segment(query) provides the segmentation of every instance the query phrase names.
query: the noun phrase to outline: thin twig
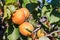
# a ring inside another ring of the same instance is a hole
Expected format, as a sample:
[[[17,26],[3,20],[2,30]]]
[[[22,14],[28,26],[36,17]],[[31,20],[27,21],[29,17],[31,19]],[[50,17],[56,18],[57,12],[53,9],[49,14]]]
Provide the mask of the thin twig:
[[[36,32],[41,28],[36,28],[32,33],[32,40],[35,40],[36,38]]]
[[[50,32],[52,33],[45,35],[47,36],[51,36],[53,33],[60,32],[60,30],[56,30],[58,31]]]
[[[33,33],[37,32],[40,28],[38,28],[34,30]]]

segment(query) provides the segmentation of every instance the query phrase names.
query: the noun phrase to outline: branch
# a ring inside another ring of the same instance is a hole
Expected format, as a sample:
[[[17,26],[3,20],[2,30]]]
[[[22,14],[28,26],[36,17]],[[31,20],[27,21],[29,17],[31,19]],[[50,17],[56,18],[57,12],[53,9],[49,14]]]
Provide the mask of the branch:
[[[56,30],[58,31],[54,31],[49,34],[45,35],[47,36],[51,36],[53,33],[60,32],[60,30]]]
[[[38,29],[35,29],[32,33],[38,32],[37,31],[41,28],[36,28]]]

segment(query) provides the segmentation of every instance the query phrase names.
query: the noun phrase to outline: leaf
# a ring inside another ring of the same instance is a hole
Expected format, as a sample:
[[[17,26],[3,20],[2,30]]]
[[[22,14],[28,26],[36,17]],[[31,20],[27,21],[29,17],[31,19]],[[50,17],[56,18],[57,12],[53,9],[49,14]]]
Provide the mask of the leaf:
[[[41,16],[45,15],[44,14],[47,10],[46,6],[45,5],[42,9],[42,10]]]
[[[0,7],[4,6],[3,5],[2,1],[0,1]]]
[[[22,6],[25,7],[27,6],[25,5],[31,2],[28,0],[23,0],[23,2]]]
[[[33,3],[37,3],[37,0],[32,0]]]
[[[52,0],[51,5],[54,7],[60,7],[60,0]]]
[[[8,8],[12,13],[15,12],[16,8],[14,5],[8,5]]]
[[[40,37],[39,40],[51,40],[47,37]]]
[[[37,0],[23,0],[23,2],[22,6],[25,7],[26,7],[27,4],[31,3],[37,3]],[[31,4],[31,5],[32,5],[33,4]],[[31,8],[32,8],[32,7],[31,6]]]
[[[6,18],[7,17],[6,8],[8,7],[4,6],[4,17],[2,18]]]
[[[57,10],[60,14],[60,6]]]
[[[7,17],[7,19],[10,19],[11,17],[11,13],[9,9],[6,9]]]
[[[20,35],[20,40],[24,40],[23,39]]]
[[[8,39],[11,40],[17,40],[19,36],[19,32],[18,28],[14,28],[14,30],[12,34],[8,35]]]
[[[51,11],[47,12],[45,13],[47,14],[45,14],[49,21],[50,19],[50,15],[53,9],[51,4],[50,6],[50,9],[47,9]]]
[[[32,38],[30,37],[28,37],[28,40],[32,40]]]
[[[11,13],[9,9],[8,10],[7,6],[4,6],[4,17],[2,18],[6,19],[4,18],[10,19],[11,15]]]
[[[50,23],[52,23],[56,22],[60,20],[60,18],[57,17],[53,15],[51,15],[50,19]]]
[[[16,3],[18,1],[16,0],[6,0],[6,5],[12,3]]]
[[[28,21],[30,22],[28,23],[31,23],[35,28],[36,26],[36,22],[37,24],[36,20],[32,19]]]
[[[29,10],[31,12],[35,11],[36,6],[37,8],[37,3],[29,3],[27,4],[26,5],[26,6]]]

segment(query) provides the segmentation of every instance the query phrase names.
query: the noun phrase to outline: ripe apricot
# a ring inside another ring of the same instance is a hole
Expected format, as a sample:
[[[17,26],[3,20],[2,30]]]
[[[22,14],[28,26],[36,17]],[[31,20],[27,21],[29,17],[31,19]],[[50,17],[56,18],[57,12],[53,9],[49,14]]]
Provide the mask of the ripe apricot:
[[[22,23],[19,27],[19,30],[22,35],[26,36],[30,36],[32,31],[34,30],[34,27],[32,26],[33,25],[28,22],[26,22]]]
[[[12,22],[16,24],[22,24],[23,23],[25,19],[25,15],[24,12],[19,9],[12,15]]]
[[[22,10],[24,12],[26,20],[29,16],[30,14],[30,13],[28,9],[26,8],[22,8],[19,10]]]

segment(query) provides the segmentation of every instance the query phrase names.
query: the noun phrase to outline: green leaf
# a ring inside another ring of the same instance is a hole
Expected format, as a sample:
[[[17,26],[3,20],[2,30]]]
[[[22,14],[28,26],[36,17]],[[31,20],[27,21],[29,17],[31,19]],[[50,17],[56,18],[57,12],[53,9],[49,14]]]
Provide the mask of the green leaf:
[[[4,17],[2,18],[6,18],[7,17],[6,8],[8,7],[4,6]]]
[[[4,18],[10,19],[11,17],[11,13],[9,9],[8,10],[7,6],[4,6],[4,17],[2,18],[6,19]]]
[[[37,3],[29,3],[25,6],[29,9],[30,12],[34,12],[36,7],[37,7]]]
[[[7,17],[7,19],[10,19],[11,17],[11,13],[9,9],[6,9]]]
[[[22,6],[25,7],[27,6],[25,5],[31,2],[28,0],[23,0],[23,2]]]
[[[50,23],[52,23],[56,22],[60,20],[60,18],[57,17],[53,15],[51,15],[50,19]]]
[[[16,8],[14,5],[8,5],[8,8],[12,13],[15,12]]]
[[[46,6],[45,5],[42,9],[42,10],[41,16],[45,15],[44,14],[47,10]]]
[[[24,40],[23,39],[20,35],[20,40]]]
[[[30,12],[33,12],[37,6],[37,0],[23,0],[22,7],[24,7],[28,8]]]
[[[20,35],[19,36],[19,32],[18,28],[14,28],[14,30],[12,34],[8,35],[8,39],[11,40],[17,40]]]
[[[30,22],[28,23],[31,23],[35,28],[36,26],[36,22],[37,24],[36,20],[32,19],[28,21]]]
[[[0,7],[4,5],[3,4],[1,0],[0,3]]]
[[[60,14],[60,6],[57,10]]]
[[[47,14],[45,14],[49,21],[50,19],[50,15],[53,9],[51,4],[50,6],[50,9],[47,9],[51,11],[47,12],[45,13]]]
[[[6,0],[6,5],[12,3],[16,3],[18,1],[16,0]]]
[[[25,7],[26,7],[27,4],[32,3],[37,3],[37,0],[23,0],[23,2],[22,6]]]
[[[32,38],[30,37],[28,37],[28,40],[32,40]]]
[[[37,3],[37,0],[33,0],[30,2]]]
[[[40,37],[39,40],[51,40],[47,37]]]

